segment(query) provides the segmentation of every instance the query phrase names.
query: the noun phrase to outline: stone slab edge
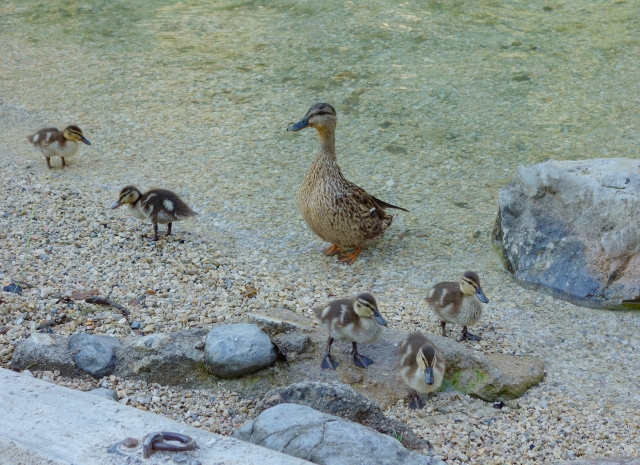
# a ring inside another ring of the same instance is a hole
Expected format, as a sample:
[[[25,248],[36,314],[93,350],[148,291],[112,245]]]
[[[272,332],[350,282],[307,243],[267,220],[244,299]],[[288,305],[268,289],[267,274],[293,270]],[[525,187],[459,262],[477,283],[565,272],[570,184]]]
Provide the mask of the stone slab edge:
[[[204,431],[167,418],[82,392],[63,387],[4,369],[0,369],[0,403],[3,407],[3,413],[0,417],[0,443],[14,443],[15,448],[34,453],[64,463],[83,464],[102,463],[117,464],[132,463],[132,459],[108,452],[109,447],[128,437],[135,437],[141,442],[143,437],[151,432],[166,431],[179,432],[195,438],[199,447],[194,457],[202,463],[222,462],[226,465],[301,465],[309,462],[248,443]],[[166,464],[167,453],[156,453],[148,460],[143,460],[138,447],[137,454],[130,455],[149,465]]]

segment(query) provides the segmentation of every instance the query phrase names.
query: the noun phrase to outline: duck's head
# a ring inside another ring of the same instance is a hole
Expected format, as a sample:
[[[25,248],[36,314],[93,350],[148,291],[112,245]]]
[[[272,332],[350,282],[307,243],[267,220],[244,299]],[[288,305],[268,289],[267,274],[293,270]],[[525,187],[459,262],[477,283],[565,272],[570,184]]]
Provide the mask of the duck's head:
[[[416,359],[417,364],[420,369],[425,372],[425,381],[427,385],[434,385],[434,371],[436,367],[437,359],[435,348],[430,344],[426,344],[421,347],[417,354]]]
[[[356,298],[354,305],[354,309],[356,314],[363,318],[373,318],[381,325],[385,326],[388,324],[381,315],[378,309],[377,304],[375,299],[372,294],[366,293],[360,293]]]
[[[463,275],[460,282],[460,289],[463,294],[469,296],[475,294],[481,302],[486,303],[490,302],[485,295],[480,285],[480,280],[478,276],[475,272],[471,271],[466,271]]]
[[[113,204],[111,208],[115,209],[125,204],[132,204],[136,202],[141,196],[141,192],[134,186],[125,186],[120,192],[119,196],[119,200]]]
[[[80,141],[88,145],[92,144],[84,136],[82,130],[78,126],[74,125],[69,125],[64,129],[63,134],[64,138],[68,140],[76,142]]]
[[[312,127],[322,133],[327,130],[334,130],[337,122],[337,115],[335,110],[329,103],[317,103],[310,108],[305,116],[297,123],[289,127],[286,131],[298,131],[308,127]]]

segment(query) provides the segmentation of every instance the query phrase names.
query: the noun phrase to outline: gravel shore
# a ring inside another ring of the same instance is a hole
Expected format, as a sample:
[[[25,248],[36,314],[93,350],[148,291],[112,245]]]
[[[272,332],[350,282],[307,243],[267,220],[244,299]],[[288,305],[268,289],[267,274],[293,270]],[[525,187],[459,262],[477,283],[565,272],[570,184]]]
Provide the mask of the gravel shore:
[[[384,316],[394,328],[439,333],[439,322],[426,309],[424,298],[434,282],[456,280],[465,269],[477,270],[489,300],[482,323],[473,330],[484,339],[469,346],[481,353],[533,354],[546,360],[546,381],[501,410],[454,392],[439,392],[422,412],[409,412],[403,403],[386,412],[406,422],[449,463],[555,463],[578,456],[639,455],[640,396],[639,313],[584,309],[515,285],[490,244],[499,188],[508,183],[517,165],[545,160],[634,156],[640,141],[637,116],[640,52],[635,25],[640,11],[634,2],[577,6],[536,2],[507,9],[483,1],[471,10],[375,2],[368,8],[341,2],[304,6],[275,1],[270,7],[190,2],[162,5],[143,2],[129,15],[93,4],[76,8],[53,2],[43,12],[13,0],[0,6],[0,24],[6,31],[0,44],[0,156],[4,201],[0,206],[0,280],[3,286],[16,279],[29,285],[22,294],[0,294],[0,361],[7,364],[17,343],[42,327],[63,335],[83,331],[122,337],[132,332],[131,323],[138,320],[145,335],[237,321],[249,311],[278,306],[311,319],[310,308],[329,299],[368,290],[374,293]],[[318,137],[309,130],[293,135],[283,131],[319,99],[334,103],[338,112],[337,157],[346,176],[378,197],[411,210],[400,214],[384,239],[366,248],[350,268],[320,254],[323,243],[305,227],[296,205],[297,189],[313,158]],[[121,379],[71,380],[40,372],[33,375],[82,390],[102,386],[117,390],[120,401],[224,434],[255,416],[259,399],[243,399],[231,392],[145,385]],[[194,221],[175,223],[172,236],[154,243],[143,237],[151,228],[110,207],[125,184],[172,189],[202,215]],[[77,123],[91,142],[61,170],[57,158],[49,171],[43,157],[26,143],[26,136],[41,127]],[[59,298],[91,288],[130,309],[128,321],[118,310],[81,303],[70,306]],[[69,14],[74,21],[70,31],[59,28]]]

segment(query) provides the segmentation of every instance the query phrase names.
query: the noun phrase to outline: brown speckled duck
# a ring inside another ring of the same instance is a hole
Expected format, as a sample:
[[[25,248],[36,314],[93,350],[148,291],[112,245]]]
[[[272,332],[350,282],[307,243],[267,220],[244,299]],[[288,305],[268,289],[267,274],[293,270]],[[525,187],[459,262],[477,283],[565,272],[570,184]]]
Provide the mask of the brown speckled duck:
[[[424,407],[424,403],[418,393],[427,394],[434,392],[440,387],[445,373],[445,360],[441,354],[430,339],[420,332],[411,333],[401,344],[399,349],[400,359],[400,375],[412,390],[411,395],[411,399],[408,406],[411,409],[420,409]]]
[[[384,328],[387,324],[379,312],[375,298],[370,293],[359,293],[355,299],[338,299],[331,302],[325,307],[313,309],[328,333],[328,342],[321,366],[323,368],[336,369],[339,364],[330,356],[330,349],[334,339],[344,342],[352,342],[352,360],[355,365],[364,368],[374,363],[371,359],[358,353],[357,343],[372,344],[380,340],[382,336]]]
[[[288,128],[287,131],[298,131],[311,126],[317,130],[320,138],[320,148],[317,156],[306,175],[299,190],[298,202],[301,213],[309,228],[324,240],[333,244],[324,251],[328,255],[339,255],[339,260],[351,265],[356,259],[364,241],[380,237],[391,224],[394,217],[385,211],[389,208],[406,210],[377,199],[361,188],[345,179],[336,161],[335,144],[335,133],[337,118],[335,109],[327,103],[317,103],[311,107],[303,119]],[[346,253],[344,248],[354,248],[353,253]]]
[[[441,321],[442,335],[446,337],[446,323],[458,324],[463,326],[461,341],[466,339],[477,341],[482,340],[479,336],[469,333],[467,327],[475,325],[482,318],[482,304],[489,302],[480,285],[480,279],[474,271],[466,271],[459,282],[442,282],[435,285],[431,290],[427,298],[428,303]]]
[[[78,150],[78,142],[80,141],[88,145],[92,144],[85,138],[81,129],[75,125],[68,125],[62,132],[55,128],[45,128],[28,137],[29,142],[41,150],[45,157],[49,169],[52,168],[50,161],[51,156],[60,156],[62,160],[62,167],[66,166],[65,157],[70,157],[75,155]]]
[[[167,236],[171,235],[172,225],[173,222],[193,217],[198,215],[183,201],[174,193],[168,190],[162,189],[153,189],[144,194],[134,186],[126,186],[121,191],[119,195],[119,200],[113,204],[111,208],[115,209],[123,205],[128,204],[131,215],[135,218],[145,222],[153,224],[154,234],[154,241],[158,241],[158,223],[168,225]]]

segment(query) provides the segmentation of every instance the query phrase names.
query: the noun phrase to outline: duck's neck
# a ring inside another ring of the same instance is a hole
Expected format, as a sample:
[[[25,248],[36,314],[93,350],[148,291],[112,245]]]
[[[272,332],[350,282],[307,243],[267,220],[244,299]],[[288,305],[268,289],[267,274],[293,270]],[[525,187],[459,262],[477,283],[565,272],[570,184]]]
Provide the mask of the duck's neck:
[[[320,147],[318,153],[318,158],[322,158],[329,161],[336,162],[335,144],[335,132],[332,130],[319,130],[318,132],[320,140]]]

